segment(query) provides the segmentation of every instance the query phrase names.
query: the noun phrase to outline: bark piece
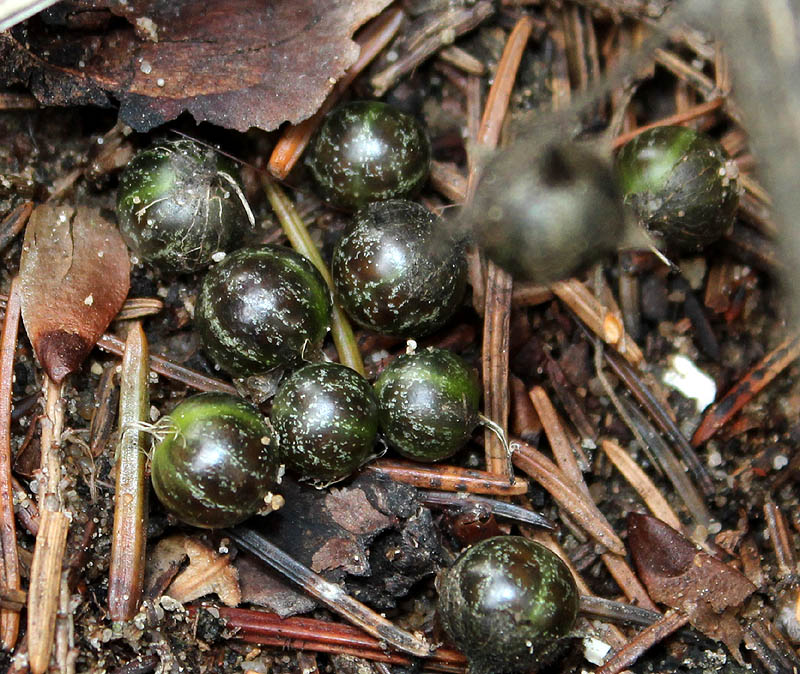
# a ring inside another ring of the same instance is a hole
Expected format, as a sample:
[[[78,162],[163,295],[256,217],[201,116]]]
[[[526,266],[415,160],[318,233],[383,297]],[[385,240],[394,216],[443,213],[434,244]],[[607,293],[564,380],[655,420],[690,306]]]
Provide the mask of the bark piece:
[[[119,100],[121,120],[138,131],[146,131],[189,111],[198,122],[207,121],[244,132],[253,125],[269,131],[287,120],[295,124],[314,114],[336,82],[359,55],[359,46],[349,38],[356,29],[388,5],[391,0],[330,0],[324,3],[311,0],[210,0],[206,2],[173,2],[169,0],[109,0],[93,3],[127,19],[129,25],[93,31],[43,30],[39,21],[31,21],[0,37],[0,82],[25,84],[40,102],[49,105],[112,105],[113,98]]]
[[[46,204],[36,208],[32,214],[26,230],[20,269],[23,321],[39,361],[53,382],[61,383],[66,375],[78,369],[106,328],[122,306],[129,289],[130,265],[127,248],[116,227],[102,216],[98,210],[84,207],[57,206]]]

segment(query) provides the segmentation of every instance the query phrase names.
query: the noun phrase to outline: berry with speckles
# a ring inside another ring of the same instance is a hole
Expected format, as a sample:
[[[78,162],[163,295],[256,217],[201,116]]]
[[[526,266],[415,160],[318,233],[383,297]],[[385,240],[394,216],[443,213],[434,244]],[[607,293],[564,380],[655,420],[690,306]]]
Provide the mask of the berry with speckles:
[[[253,515],[264,506],[264,498],[276,485],[279,462],[277,458],[277,441],[271,428],[256,408],[240,398],[220,393],[204,393],[186,399],[158,424],[165,429],[165,436],[157,445],[153,453],[151,468],[152,483],[158,498],[168,511],[181,521],[199,527],[212,528],[232,526]]]
[[[354,210],[370,202],[408,196],[416,192],[426,180],[429,172],[431,153],[430,141],[424,128],[415,118],[385,103],[374,101],[356,101],[338,107],[325,116],[306,160],[319,193],[330,205],[347,210]]]
[[[466,286],[466,264],[462,249],[443,228],[441,222],[421,205],[403,200],[391,200],[368,205],[357,212],[352,222],[335,247],[332,260],[332,273],[337,296],[344,309],[361,326],[385,334],[418,337],[436,330],[446,322],[459,306]]]
[[[195,313],[195,325],[205,349],[220,367],[237,377],[262,374],[274,368],[296,366],[315,357],[329,328],[331,316],[331,301],[329,289],[317,269],[302,255],[284,246],[268,245],[235,251],[207,273],[200,290]]]
[[[400,355],[382,372],[375,383],[381,428],[390,446],[404,456],[418,461],[431,462],[450,457],[465,445],[479,421],[480,388],[474,371],[458,356],[444,349],[428,348],[414,353]]]
[[[645,131],[624,146],[618,156],[616,165],[625,201],[635,212],[643,226],[664,241],[668,248],[686,251],[697,250],[717,240],[732,228],[739,199],[738,170],[735,163],[729,160],[722,146],[715,140],[690,128],[678,126],[662,126]]]
[[[500,536],[485,540],[467,549],[443,575],[439,584],[438,612],[445,630],[468,659],[470,674],[519,674],[534,671],[551,661],[563,648],[576,620],[579,598],[575,581],[570,571],[557,555],[542,545],[519,536]]]
[[[287,468],[303,478],[327,482],[347,476],[362,464],[373,450],[378,430],[378,414],[376,398],[371,386],[358,372],[340,364],[324,362],[306,365],[293,373],[281,385],[273,400],[271,420],[279,439],[280,455]]]
[[[116,208],[120,231],[129,247],[142,260],[166,271],[193,272],[208,266],[215,257],[229,251],[250,225],[252,217],[240,187],[238,170],[232,162],[212,149],[187,139],[157,145],[138,153],[129,163],[121,175]]]

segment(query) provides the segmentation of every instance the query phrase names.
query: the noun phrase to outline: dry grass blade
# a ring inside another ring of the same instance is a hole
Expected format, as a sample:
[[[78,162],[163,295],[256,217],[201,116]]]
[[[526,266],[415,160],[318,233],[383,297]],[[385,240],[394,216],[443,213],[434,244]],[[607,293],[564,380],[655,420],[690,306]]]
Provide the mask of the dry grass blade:
[[[116,227],[101,216],[98,210],[82,207],[76,208],[46,204],[35,208],[27,226],[20,267],[23,321],[39,361],[52,380],[58,383],[78,368],[123,304],[129,288],[130,266],[127,248]]]
[[[20,315],[20,300],[18,280],[14,278],[12,282],[0,337],[0,543],[2,550],[0,580],[7,589],[19,590],[21,586],[14,511],[14,500],[11,467],[12,460],[11,437],[12,385],[14,374],[14,358]],[[5,651],[13,648],[18,637],[20,616],[18,611],[3,609],[0,613],[0,645]]]
[[[13,209],[0,223],[0,251],[3,251],[9,244],[24,228],[33,209],[33,202],[26,202]]]
[[[141,597],[144,577],[148,486],[145,474],[145,466],[147,454],[146,437],[139,427],[149,418],[148,375],[148,343],[140,323],[131,327],[126,344],[121,373],[119,418],[120,436],[117,454],[117,469],[114,503],[114,519],[108,589],[109,614],[114,621],[130,620],[136,613]]]

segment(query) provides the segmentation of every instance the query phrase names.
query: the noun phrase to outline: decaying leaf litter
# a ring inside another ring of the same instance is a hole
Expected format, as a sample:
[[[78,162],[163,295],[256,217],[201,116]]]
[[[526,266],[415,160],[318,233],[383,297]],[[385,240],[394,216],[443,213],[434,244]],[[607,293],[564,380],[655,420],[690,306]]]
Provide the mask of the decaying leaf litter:
[[[519,128],[583,100],[583,92],[602,91],[568,131],[617,136],[663,120],[692,124],[719,137],[745,176],[745,190],[733,234],[704,255],[677,260],[683,277],[676,279],[648,253],[624,253],[598,273],[543,289],[513,283],[500,272],[473,264],[472,297],[450,325],[428,340],[460,352],[483,369],[486,413],[502,424],[507,411],[518,479],[510,489],[493,439],[478,438],[455,461],[473,472],[470,490],[512,498],[558,522],[558,531],[545,534],[476,507],[441,507],[402,481],[442,489],[466,482],[456,471],[380,459],[356,479],[320,493],[287,481],[284,507],[258,523],[259,531],[306,565],[408,629],[441,639],[433,614],[433,574],[450,563],[460,546],[497,531],[521,531],[564,552],[584,594],[622,600],[666,614],[648,629],[584,621],[580,634],[620,652],[602,671],[693,671],[710,666],[739,667],[717,640],[748,646],[737,655],[766,671],[791,671],[796,663],[797,466],[792,451],[797,435],[796,337],[790,332],[776,284],[775,227],[741,121],[722,46],[694,29],[677,26],[634,76],[614,79],[614,65],[629,59],[669,3],[596,1],[572,3],[408,3],[391,6],[356,38],[366,51],[378,42],[376,62],[341,94],[361,99],[384,89],[389,100],[422,116],[432,136],[436,163],[422,203],[443,212],[469,194],[485,152],[475,144],[513,146]],[[52,299],[51,277],[19,261],[46,213],[112,219],[116,172],[148,139],[129,128],[162,136],[176,130],[206,140],[254,166],[269,157],[276,175],[287,168],[273,150],[304,134],[266,133],[287,120],[298,123],[313,113],[358,52],[346,37],[388,3],[338,3],[329,10],[278,2],[271,26],[285,39],[266,40],[253,29],[228,37],[255,9],[243,1],[226,18],[212,10],[174,22],[163,4],[66,3],[3,36],[2,193],[3,287],[7,305],[0,388],[14,404],[8,435],[13,469],[20,583],[15,585],[5,544],[1,632],[5,646],[15,642],[14,620],[40,576],[54,617],[52,660],[67,671],[315,671],[402,671],[412,659],[358,633],[273,574],[228,538],[173,527],[151,503],[143,610],[122,628],[114,628],[108,614],[108,570],[112,533],[117,427],[108,398],[120,383],[115,359],[96,348],[70,366],[61,397],[52,385],[47,416],[64,419],[54,438],[38,407],[48,359],[41,353],[41,326],[55,325],[81,337],[81,357],[117,311],[101,298],[119,286],[106,282],[60,288],[80,302],[35,303],[25,288],[41,286]],[[197,277],[165,277],[134,264],[127,304],[99,343],[120,353],[133,319],[142,318],[159,376],[150,379],[151,417],[168,411],[194,387],[229,388],[199,349],[191,324]],[[284,187],[326,257],[346,218],[323,207],[310,193],[300,168]],[[676,355],[684,356],[712,375],[720,403],[702,418],[694,402],[661,383]],[[250,169],[244,187],[260,221],[252,241],[282,241],[284,236],[261,191],[259,175]],[[366,371],[374,375],[406,345],[396,340],[356,332]],[[292,96],[266,96],[260,73],[269,58],[291,63],[291,70],[276,69],[296,86]],[[37,540],[64,541],[63,571],[30,571]],[[12,671],[24,671],[24,655],[48,639],[47,629],[35,622],[33,645],[23,621]],[[446,646],[421,666],[429,671],[464,671],[463,659]],[[632,530],[646,551],[663,549],[668,579],[625,545]],[[40,455],[55,456],[65,471],[52,490],[41,490]],[[264,607],[289,620],[239,609],[180,607],[206,593],[212,605],[236,603]],[[644,526],[646,508],[664,521],[681,522],[683,537]],[[567,672],[593,668],[578,650],[554,667]],[[11,332],[21,293],[24,326],[15,350]],[[619,460],[614,447],[630,452],[642,471]],[[314,38],[318,29],[342,35],[340,42]],[[194,126],[183,110],[217,125]],[[9,279],[19,274],[23,290],[13,291]],[[235,65],[220,78],[218,60]],[[688,622],[696,629],[665,638]],[[79,253],[77,270],[95,257]]]

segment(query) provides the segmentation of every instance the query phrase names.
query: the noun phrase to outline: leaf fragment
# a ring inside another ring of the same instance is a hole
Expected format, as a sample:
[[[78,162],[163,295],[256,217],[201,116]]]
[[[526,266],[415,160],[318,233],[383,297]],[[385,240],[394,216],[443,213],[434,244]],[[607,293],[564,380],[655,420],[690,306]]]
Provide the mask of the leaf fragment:
[[[40,363],[52,381],[59,383],[69,374],[77,370],[121,307],[129,290],[130,264],[127,248],[116,227],[102,216],[98,209],[44,204],[34,210],[27,225],[20,264],[20,276],[23,322]]]

